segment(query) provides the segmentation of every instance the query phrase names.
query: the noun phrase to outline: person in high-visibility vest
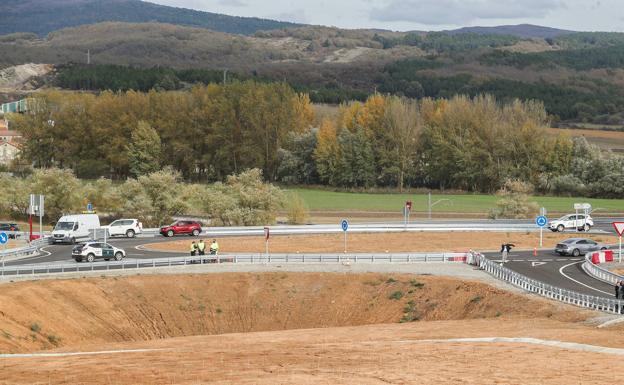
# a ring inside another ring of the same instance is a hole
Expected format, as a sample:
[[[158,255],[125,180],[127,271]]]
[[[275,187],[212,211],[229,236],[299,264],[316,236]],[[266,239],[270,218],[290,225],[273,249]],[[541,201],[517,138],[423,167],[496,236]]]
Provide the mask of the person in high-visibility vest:
[[[210,253],[213,255],[217,255],[219,250],[219,246],[216,239],[213,239],[213,241],[211,245],[210,246]]]
[[[205,248],[206,246],[203,239],[200,239],[197,245],[197,248],[199,252],[199,255],[205,255]]]
[[[190,252],[191,256],[195,256],[197,251],[197,244],[193,240],[190,246]]]

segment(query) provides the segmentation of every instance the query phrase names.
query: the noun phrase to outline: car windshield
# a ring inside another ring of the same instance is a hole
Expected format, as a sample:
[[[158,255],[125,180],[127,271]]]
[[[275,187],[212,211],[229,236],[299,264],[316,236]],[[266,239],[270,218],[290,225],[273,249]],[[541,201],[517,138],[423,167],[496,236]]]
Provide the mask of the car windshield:
[[[567,220],[571,219],[570,216],[566,215],[567,216],[563,216],[558,219],[560,221]]]
[[[58,222],[55,227],[54,230],[72,230],[74,225],[74,222]]]

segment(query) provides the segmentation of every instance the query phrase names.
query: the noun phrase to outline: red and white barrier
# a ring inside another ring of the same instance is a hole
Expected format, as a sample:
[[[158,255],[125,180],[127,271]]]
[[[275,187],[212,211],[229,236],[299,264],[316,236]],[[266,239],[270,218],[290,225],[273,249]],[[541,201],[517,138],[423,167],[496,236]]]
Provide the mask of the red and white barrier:
[[[591,255],[591,259],[593,264],[599,264],[613,261],[613,251],[611,250],[604,250],[606,251],[595,252]]]

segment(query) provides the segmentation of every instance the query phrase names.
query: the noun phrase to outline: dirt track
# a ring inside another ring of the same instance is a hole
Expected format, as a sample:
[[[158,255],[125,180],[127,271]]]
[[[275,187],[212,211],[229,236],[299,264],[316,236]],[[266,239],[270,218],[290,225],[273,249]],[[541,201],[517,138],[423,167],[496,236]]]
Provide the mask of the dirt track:
[[[463,252],[471,249],[480,251],[500,249],[502,243],[514,243],[518,249],[530,249],[539,246],[539,233],[500,232],[458,232],[446,233],[403,232],[399,233],[354,233],[348,235],[348,252],[377,252],[381,251],[398,252],[458,251]],[[274,236],[270,238],[270,251],[274,253],[315,253],[339,253],[344,251],[344,239],[342,234],[324,234],[322,235],[300,235]],[[221,252],[238,252],[265,253],[265,244],[263,236],[219,238],[219,243]],[[192,239],[186,239],[169,242],[146,245],[148,249],[186,252]],[[558,242],[570,236],[549,232],[544,233],[544,247],[551,248]],[[588,235],[588,237],[600,242],[608,242],[615,238],[606,235]],[[449,239],[453,241],[449,246]]]

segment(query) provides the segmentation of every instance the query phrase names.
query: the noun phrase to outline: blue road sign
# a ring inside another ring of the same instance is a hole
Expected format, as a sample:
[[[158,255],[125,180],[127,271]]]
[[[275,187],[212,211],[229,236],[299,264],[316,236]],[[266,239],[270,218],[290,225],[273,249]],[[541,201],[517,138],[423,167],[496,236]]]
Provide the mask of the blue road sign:
[[[341,226],[342,230],[346,232],[348,230],[349,224],[347,220],[345,219],[344,218],[341,222]]]
[[[93,211],[93,207],[92,203],[88,203],[87,206],[87,211]]]
[[[6,233],[2,232],[1,234],[0,232],[0,244],[6,244],[8,241],[8,235]]]
[[[536,218],[536,222],[537,226],[542,227],[546,226],[546,225],[548,222],[547,218],[544,216],[539,216]]]

